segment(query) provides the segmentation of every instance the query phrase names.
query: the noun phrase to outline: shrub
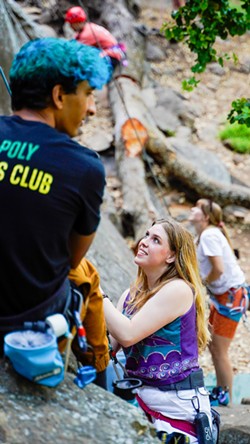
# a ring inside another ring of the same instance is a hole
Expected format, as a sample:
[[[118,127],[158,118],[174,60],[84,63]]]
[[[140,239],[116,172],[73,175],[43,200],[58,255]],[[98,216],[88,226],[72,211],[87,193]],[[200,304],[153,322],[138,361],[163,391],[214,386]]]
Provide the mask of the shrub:
[[[242,153],[250,153],[250,129],[248,126],[244,125],[240,125],[236,122],[237,123],[226,125],[224,129],[223,130],[219,132],[219,137],[222,141],[226,140],[229,142],[231,149],[237,152]]]

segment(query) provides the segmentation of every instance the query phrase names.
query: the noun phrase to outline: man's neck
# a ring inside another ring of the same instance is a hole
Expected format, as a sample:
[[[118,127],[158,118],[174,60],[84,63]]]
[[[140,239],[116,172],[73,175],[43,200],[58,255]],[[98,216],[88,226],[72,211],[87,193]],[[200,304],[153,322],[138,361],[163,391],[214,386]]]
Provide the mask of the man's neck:
[[[48,108],[41,110],[34,110],[25,108],[14,112],[13,114],[25,120],[41,122],[53,127],[55,126],[53,117],[52,113],[50,113]]]

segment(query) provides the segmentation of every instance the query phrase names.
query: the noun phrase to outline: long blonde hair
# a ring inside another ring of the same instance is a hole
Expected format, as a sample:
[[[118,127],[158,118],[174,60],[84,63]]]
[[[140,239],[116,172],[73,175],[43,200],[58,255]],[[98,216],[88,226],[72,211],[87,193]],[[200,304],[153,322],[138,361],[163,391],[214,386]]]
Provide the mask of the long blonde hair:
[[[171,218],[156,220],[153,224],[160,224],[164,229],[168,237],[170,250],[175,253],[175,261],[169,265],[167,269],[159,279],[154,289],[149,289],[146,275],[144,271],[139,267],[136,281],[131,285],[130,292],[131,297],[128,304],[132,312],[138,311],[146,302],[150,298],[159,291],[161,287],[171,280],[178,278],[182,279],[193,288],[195,295],[195,300],[197,316],[197,332],[199,352],[205,348],[210,337],[205,317],[205,303],[204,294],[199,272],[195,246],[193,236],[180,224]]]
[[[226,238],[233,252],[233,247],[227,230],[223,221],[223,215],[222,208],[216,203],[209,199],[200,199],[196,202],[200,204],[201,209],[205,216],[208,216],[209,220],[209,224],[218,227]]]

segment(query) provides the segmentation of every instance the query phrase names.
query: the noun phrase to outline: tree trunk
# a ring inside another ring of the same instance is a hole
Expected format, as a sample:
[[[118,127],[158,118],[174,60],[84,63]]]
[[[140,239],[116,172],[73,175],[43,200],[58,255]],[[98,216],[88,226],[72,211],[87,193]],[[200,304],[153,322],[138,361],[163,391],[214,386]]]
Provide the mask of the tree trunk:
[[[127,8],[127,3],[122,0],[114,1],[108,0],[102,3],[100,17],[102,24],[106,26],[119,41],[124,41],[127,47],[128,67],[122,66],[117,68],[113,76],[114,80],[109,87],[110,101],[115,121],[115,137],[116,157],[118,172],[122,185],[123,202],[122,215],[122,222],[125,235],[130,235],[137,239],[141,237],[150,220],[152,220],[157,216],[157,212],[151,200],[145,177],[145,169],[142,156],[148,136],[147,131],[141,121],[140,116],[140,104],[137,100],[133,100],[134,91],[138,92],[144,76],[144,58],[146,42],[144,37],[135,25],[134,17]],[[139,3],[129,1],[129,9],[139,8]]]
[[[115,117],[115,136],[116,158],[118,173],[121,180],[123,197],[122,220],[125,234],[131,234],[136,240],[140,237],[142,232],[148,224],[150,219],[154,219],[158,214],[151,200],[145,177],[145,170],[144,163],[142,158],[149,135],[147,129],[142,121],[141,114],[141,109],[144,109],[144,103],[138,93],[140,92],[138,85],[129,78],[121,77],[113,81],[110,86],[110,101],[113,113]],[[126,111],[128,106],[130,111],[129,117]]]

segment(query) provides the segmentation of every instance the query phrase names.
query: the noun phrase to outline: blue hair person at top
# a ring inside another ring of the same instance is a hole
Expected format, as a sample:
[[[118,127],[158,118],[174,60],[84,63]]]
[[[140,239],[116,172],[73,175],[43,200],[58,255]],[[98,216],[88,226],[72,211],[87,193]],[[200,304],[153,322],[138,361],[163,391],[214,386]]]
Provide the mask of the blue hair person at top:
[[[68,41],[64,39],[52,38],[43,38],[26,43],[14,58],[10,72],[10,86],[12,93],[12,109],[17,110],[26,105],[28,108],[31,103],[33,108],[40,109],[47,105],[49,100],[49,93],[52,89],[54,85],[59,83],[63,86],[66,93],[72,93],[80,82],[86,80],[93,89],[100,89],[110,80],[112,73],[111,66],[105,58],[95,56],[101,53],[99,49],[84,45],[74,40]]]
[[[3,343],[6,332],[16,331],[24,322],[43,320],[54,314],[64,314],[68,306],[73,314],[75,307],[71,289],[72,282],[81,289],[87,289],[89,298],[88,308],[79,309],[79,317],[85,325],[88,341],[95,355],[96,383],[105,388],[105,371],[109,361],[108,343],[102,305],[102,296],[98,290],[99,284],[96,270],[85,256],[93,240],[101,218],[101,207],[105,185],[105,171],[101,159],[94,150],[86,147],[74,140],[86,118],[96,112],[94,89],[101,89],[111,78],[112,68],[106,58],[100,56],[100,50],[75,41],[58,38],[41,38],[26,43],[15,56],[10,71],[10,80],[12,115],[0,116],[0,157],[1,204],[4,210],[1,220],[0,247],[0,357],[3,352]],[[76,337],[72,342],[72,349],[81,365],[93,365],[93,355],[86,353]],[[60,352],[64,350],[65,344],[59,341]]]

